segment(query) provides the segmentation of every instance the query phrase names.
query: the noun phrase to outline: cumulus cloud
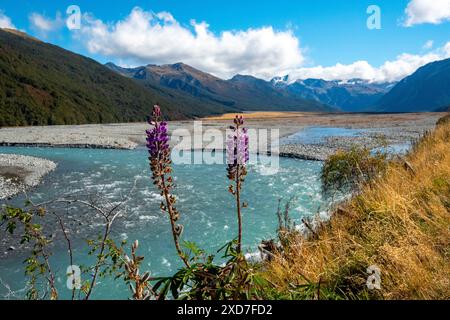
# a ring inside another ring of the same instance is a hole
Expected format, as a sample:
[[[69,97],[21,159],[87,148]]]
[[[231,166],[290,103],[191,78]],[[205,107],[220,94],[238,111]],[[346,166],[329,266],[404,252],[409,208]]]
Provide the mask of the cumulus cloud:
[[[447,42],[445,46],[443,47],[442,51],[444,56],[446,57],[450,57],[450,42]]]
[[[450,0],[411,0],[408,4],[405,10],[406,18],[404,24],[405,26],[410,27],[414,25],[428,23],[434,24],[438,24],[446,21],[450,21]]]
[[[3,28],[16,29],[16,28],[9,17],[5,15],[3,11],[1,9],[0,12],[0,28]]]
[[[423,49],[428,50],[432,48],[434,44],[434,41],[433,40],[429,40],[423,45]]]
[[[300,47],[300,42],[289,28],[283,31],[278,31],[269,26],[244,30],[229,30],[217,34],[211,31],[209,25],[205,22],[190,21],[190,25],[184,25],[179,22],[168,12],[153,13],[136,7],[122,20],[108,23],[96,18],[91,14],[84,14],[81,29],[74,32],[74,36],[83,43],[89,52],[107,57],[123,66],[134,66],[148,64],[161,64],[183,62],[204,71],[226,79],[238,74],[247,74],[265,79],[288,74],[290,81],[308,78],[321,78],[327,80],[344,80],[359,78],[376,82],[397,81],[412,73],[418,68],[430,62],[450,57],[450,42],[440,48],[432,50],[433,41],[428,41],[424,47],[425,53],[419,54],[403,53],[379,66],[374,66],[363,59],[350,64],[337,63],[333,66],[325,66],[303,67],[305,60],[304,49]]]
[[[129,64],[142,64],[153,63],[157,64],[172,63],[180,61],[223,78],[227,78],[239,73],[252,75],[265,78],[278,74],[285,74],[301,65],[304,60],[299,41],[291,30],[277,31],[270,26],[243,30],[234,30],[224,31],[219,34],[212,32],[206,22],[191,21],[189,26],[182,25],[168,12],[156,13],[145,11],[137,7],[123,20],[112,23],[106,23],[88,14],[83,15],[82,27],[77,35],[84,43],[90,53],[99,54],[121,60]]]
[[[397,56],[395,60],[387,61],[378,67],[374,67],[366,61],[358,61],[351,64],[344,65],[339,63],[333,66],[325,67],[319,66],[308,68],[299,68],[289,73],[289,81],[294,81],[298,79],[315,78],[320,78],[326,80],[347,80],[355,78],[360,78],[375,82],[385,82],[398,81],[414,72],[420,67],[428,63],[450,57],[450,42],[447,42],[445,46],[436,50],[427,53],[423,55],[417,55],[405,53]]]
[[[60,12],[57,12],[56,16],[54,19],[50,18],[35,12],[34,12],[29,15],[29,19],[31,26],[31,28],[37,31],[42,35],[59,30],[64,24],[64,21],[62,17]]]

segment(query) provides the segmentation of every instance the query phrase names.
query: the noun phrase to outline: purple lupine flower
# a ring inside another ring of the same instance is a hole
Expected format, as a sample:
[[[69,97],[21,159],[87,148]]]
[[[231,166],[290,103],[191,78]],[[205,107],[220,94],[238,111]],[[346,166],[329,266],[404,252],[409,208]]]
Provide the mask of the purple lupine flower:
[[[148,122],[152,127],[146,131],[146,144],[149,154],[150,167],[152,172],[152,179],[159,190],[163,200],[160,205],[160,209],[168,213],[175,246],[178,254],[188,268],[189,262],[187,257],[180,247],[179,239],[183,230],[183,226],[177,223],[180,214],[175,206],[176,198],[170,192],[173,187],[173,179],[170,175],[172,171],[170,157],[170,153],[168,129],[168,124],[161,120],[161,108],[156,104],[153,108],[152,115]]]
[[[168,174],[172,171],[171,167],[169,142],[168,127],[167,123],[161,120],[161,111],[159,106],[155,105],[153,108],[152,115],[148,122],[152,126],[151,129],[146,130],[146,144],[149,154],[150,167],[153,174],[152,178],[160,190],[164,189],[171,190],[172,184],[168,181],[163,181],[162,177]]]
[[[167,122],[152,122],[154,127],[150,130],[146,130],[147,137],[146,142],[147,140],[147,146],[149,154],[153,157],[157,157],[165,151],[169,149],[169,140]]]
[[[240,131],[237,138],[237,163],[240,164],[245,165],[249,160],[249,138],[247,128],[239,128]]]
[[[234,181],[236,170],[238,165],[244,168],[246,164],[249,160],[249,139],[248,132],[246,128],[241,127],[244,123],[242,116],[237,116],[234,120],[235,125],[231,127],[232,132],[228,135],[226,143],[227,159],[228,168],[227,169],[230,179]],[[241,170],[240,174],[245,174],[245,170]]]
[[[248,132],[246,128],[234,128],[234,131],[229,135],[226,143],[227,157],[227,164],[235,165],[239,164],[244,166],[249,160],[249,139]]]
[[[244,121],[242,116],[236,116],[234,120],[234,125],[230,128],[232,131],[228,138],[226,143],[227,155],[227,178],[234,182],[229,187],[229,192],[233,194],[236,198],[236,203],[238,222],[237,252],[241,254],[242,234],[242,222],[241,207],[245,206],[240,199],[240,193],[244,179],[247,173],[246,168],[246,164],[249,160],[249,138],[247,129],[243,127]]]
[[[169,144],[168,127],[166,122],[160,121],[161,115],[160,107],[156,104],[153,108],[152,116],[148,123],[154,127],[152,129],[146,130],[147,138],[147,148],[151,158],[158,158],[158,160],[162,160],[161,156],[163,156],[169,149]]]

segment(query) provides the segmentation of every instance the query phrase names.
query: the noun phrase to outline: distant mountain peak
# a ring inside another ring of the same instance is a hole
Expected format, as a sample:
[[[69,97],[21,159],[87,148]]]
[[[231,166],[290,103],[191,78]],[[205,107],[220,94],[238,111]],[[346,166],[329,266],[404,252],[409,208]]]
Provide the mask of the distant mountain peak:
[[[289,80],[289,75],[284,75],[286,76],[279,76],[273,77],[270,81],[272,85],[276,86],[280,86],[287,85]]]
[[[242,74],[235,74],[237,75],[233,76],[231,80],[236,79],[234,80],[249,79],[257,79],[254,76]]]
[[[383,84],[371,83],[366,80],[357,78],[346,80],[328,80],[313,78],[299,79],[285,86],[287,90],[304,98],[317,100],[325,104],[341,108],[342,110],[352,112],[367,110],[383,96],[390,88],[388,84]]]
[[[182,62],[178,62],[170,65],[174,68],[185,68],[187,67],[192,68],[192,67]]]
[[[364,84],[369,83],[369,80],[358,78],[351,78],[353,79],[341,80],[337,80],[341,83],[354,84]]]
[[[450,58],[432,62],[421,67],[411,75],[405,78],[395,85],[378,103],[376,107],[379,111],[394,112],[412,112],[435,111],[445,109],[446,106],[450,105]]]
[[[265,80],[257,78],[253,76],[249,75],[238,74],[234,76],[228,81],[235,82],[240,82],[251,83],[262,82],[266,82]]]
[[[327,81],[322,79],[314,78],[309,78],[302,80],[302,83],[306,85],[318,86],[322,86],[328,83],[335,83],[332,81]]]

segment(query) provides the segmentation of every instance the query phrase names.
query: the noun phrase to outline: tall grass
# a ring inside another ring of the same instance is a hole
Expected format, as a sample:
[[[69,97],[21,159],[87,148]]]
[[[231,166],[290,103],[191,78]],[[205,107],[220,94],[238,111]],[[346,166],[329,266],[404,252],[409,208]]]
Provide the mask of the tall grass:
[[[263,272],[264,276],[273,287],[272,298],[327,298],[364,299],[368,298],[387,299],[450,299],[450,120],[441,120],[434,131],[425,135],[404,159],[389,162],[384,175],[374,179],[364,185],[359,193],[335,210],[330,219],[319,226],[314,237],[293,233],[289,246],[268,262]],[[369,290],[366,284],[368,278],[367,267],[376,265],[381,271],[381,288]],[[303,290],[306,287],[316,289],[307,291]],[[298,294],[302,290],[304,294]]]

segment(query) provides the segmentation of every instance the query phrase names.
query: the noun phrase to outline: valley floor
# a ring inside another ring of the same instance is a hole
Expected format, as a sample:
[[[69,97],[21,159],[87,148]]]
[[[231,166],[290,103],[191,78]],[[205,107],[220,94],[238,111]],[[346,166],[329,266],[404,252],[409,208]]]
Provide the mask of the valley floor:
[[[300,141],[283,141],[279,151],[281,155],[299,158],[322,160],[339,148],[344,148],[356,143],[376,147],[381,137],[385,137],[389,145],[398,145],[410,142],[432,128],[438,119],[443,116],[443,113],[368,114],[362,113],[316,113],[294,112],[253,112],[244,114],[246,121],[246,127],[258,129],[279,129],[280,138],[287,137],[309,127],[319,127],[361,129],[369,129],[361,135],[341,137],[330,135],[323,142],[304,144]],[[132,149],[145,144],[145,131],[149,126],[145,123],[123,123],[119,124],[99,124],[56,126],[12,127],[0,129],[0,145],[67,147]],[[222,131],[226,130],[235,114],[227,114],[220,116],[201,119],[204,132],[211,127]],[[177,129],[187,129],[189,134],[193,135],[193,121],[173,121],[169,123],[169,128],[172,132]]]

